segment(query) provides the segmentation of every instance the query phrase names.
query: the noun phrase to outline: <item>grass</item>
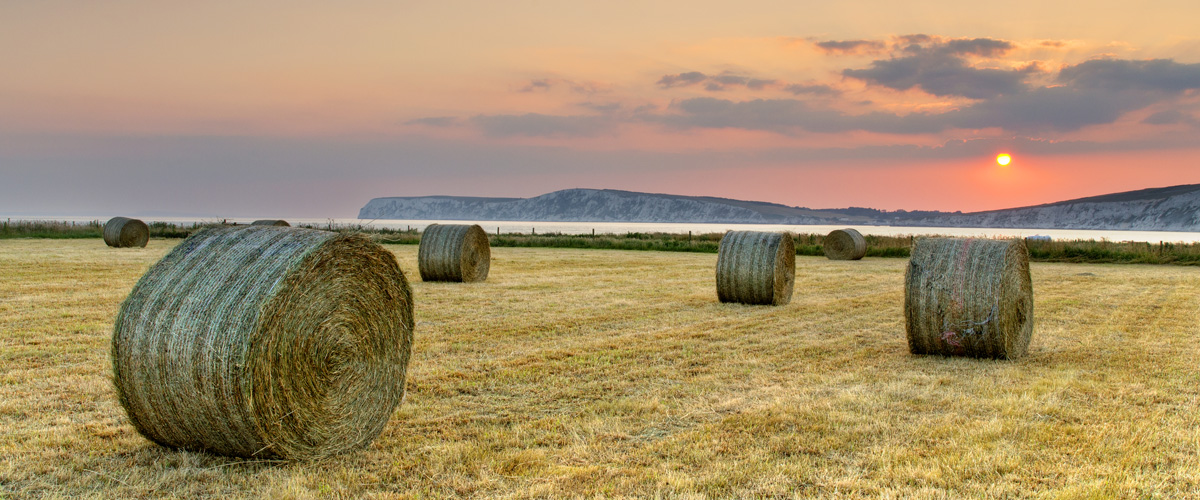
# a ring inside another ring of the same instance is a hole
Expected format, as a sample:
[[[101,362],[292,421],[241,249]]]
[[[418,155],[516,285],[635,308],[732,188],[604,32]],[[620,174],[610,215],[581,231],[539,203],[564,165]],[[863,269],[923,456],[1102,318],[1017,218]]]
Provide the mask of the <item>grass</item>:
[[[97,220],[85,222],[76,222],[45,220],[35,221],[0,221],[0,240],[22,238],[44,238],[67,239],[102,238],[103,234],[104,222]],[[153,221],[147,224],[152,238],[165,238],[180,239],[185,238],[193,232],[220,223],[206,223],[176,224],[158,221]]]
[[[1200,243],[1173,243],[1115,242],[1091,240],[1056,241],[1027,240],[1032,261],[1041,262],[1200,265]],[[571,235],[557,233],[539,234],[489,234],[490,246],[495,247],[596,249],[717,253],[722,233],[690,234],[629,232],[625,234]],[[0,239],[27,238],[101,238],[103,225],[99,220],[81,224],[55,221],[19,221],[15,222],[0,222]],[[338,225],[331,221],[327,224],[302,224],[306,228],[370,234],[377,242],[387,244],[419,244],[421,235],[418,231],[355,225]],[[868,257],[884,257],[907,258],[913,240],[912,236],[884,236],[866,235]],[[150,222],[151,238],[184,238],[193,232],[219,223],[197,223],[176,225],[164,222]],[[798,256],[823,256],[823,234],[797,234],[794,240]]]
[[[145,249],[108,249],[95,240],[0,240],[0,441],[0,497],[355,498],[653,498],[1186,498],[1200,490],[1200,326],[1200,282],[1192,269],[1170,266],[1039,263],[1032,266],[1036,302],[1034,335],[1029,356],[1011,363],[908,355],[902,315],[904,260],[871,258],[856,263],[801,256],[793,302],[781,308],[716,303],[713,254],[495,247],[489,280],[479,284],[424,283],[416,276],[416,245],[389,245],[413,282],[417,325],[407,398],[379,439],[364,451],[316,463],[270,463],[164,449],[135,434],[114,398],[108,355],[111,324],[122,299],[144,271],[176,242],[156,239]]]
[[[0,239],[21,238],[61,238],[65,239],[84,238],[102,238],[103,228],[103,223],[99,221],[81,222],[73,222],[44,220],[46,221],[0,221]]]
[[[1116,242],[1089,240],[1055,241],[1027,240],[1031,261],[1040,262],[1200,265],[1200,244],[1167,243],[1153,244],[1141,242]],[[490,245],[496,247],[601,249],[709,253],[717,253],[722,233],[697,234],[643,233],[588,235],[569,235],[550,233],[537,235],[523,234],[490,235]],[[908,258],[913,236],[886,236],[866,235],[868,257]],[[794,237],[797,256],[824,256],[822,244],[825,235],[811,234],[799,234]],[[413,230],[375,237],[379,242],[392,244],[419,244],[421,235]]]
[[[683,234],[654,232],[650,233],[639,233],[588,235],[568,235],[553,233],[537,235],[519,234],[490,235],[491,246],[500,247],[585,248],[595,249],[667,251],[709,253],[717,253],[723,233]],[[868,236],[868,257],[907,257],[912,238],[906,237],[886,237]],[[795,236],[796,255],[811,256],[824,256],[822,245],[824,235],[800,234]],[[405,240],[386,238],[382,241],[392,243],[419,243],[419,235]]]

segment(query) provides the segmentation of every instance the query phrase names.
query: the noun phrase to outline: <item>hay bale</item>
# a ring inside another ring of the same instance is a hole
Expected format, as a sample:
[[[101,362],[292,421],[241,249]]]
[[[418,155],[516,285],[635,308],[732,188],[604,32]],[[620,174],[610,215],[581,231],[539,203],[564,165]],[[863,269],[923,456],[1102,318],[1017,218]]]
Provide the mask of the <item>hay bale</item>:
[[[823,240],[823,251],[827,258],[831,260],[857,260],[861,259],[865,256],[867,248],[865,239],[859,231],[850,228],[831,231]]]
[[[403,395],[413,327],[410,287],[392,254],[363,236],[294,228],[228,226],[203,229],[180,243],[142,277],[123,304],[115,323],[112,344],[113,377],[121,404],[138,432],[161,445],[233,456],[296,459],[323,457],[365,446],[381,432]]]
[[[423,281],[479,282],[486,279],[490,268],[490,247],[487,235],[479,225],[452,225],[432,224],[425,229],[421,237],[418,254],[418,267]]]
[[[256,220],[249,225],[256,226],[269,226],[286,227],[290,227],[290,225],[287,221],[283,220],[265,220]]]
[[[1026,355],[1033,328],[1033,298],[1026,244],[1021,239],[1005,240],[918,238],[913,246],[905,280],[905,309],[907,337],[911,353],[1013,359]]]
[[[790,301],[793,291],[795,275],[795,249],[792,233],[786,232],[729,231],[723,236],[720,242],[716,273],[717,296],[721,302],[733,302],[752,304],[784,305]]]
[[[117,248],[136,247],[146,247],[149,237],[149,228],[142,220],[123,217],[114,217],[105,223],[103,231],[103,239],[108,246]]]

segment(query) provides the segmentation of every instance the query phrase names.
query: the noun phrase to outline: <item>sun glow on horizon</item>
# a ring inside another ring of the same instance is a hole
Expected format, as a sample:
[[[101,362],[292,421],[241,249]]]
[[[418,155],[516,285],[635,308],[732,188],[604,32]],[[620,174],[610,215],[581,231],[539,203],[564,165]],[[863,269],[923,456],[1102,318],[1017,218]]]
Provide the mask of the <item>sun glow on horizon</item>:
[[[996,156],[996,163],[1001,166],[1008,166],[1011,162],[1012,159],[1010,155],[1005,153],[1003,153]]]

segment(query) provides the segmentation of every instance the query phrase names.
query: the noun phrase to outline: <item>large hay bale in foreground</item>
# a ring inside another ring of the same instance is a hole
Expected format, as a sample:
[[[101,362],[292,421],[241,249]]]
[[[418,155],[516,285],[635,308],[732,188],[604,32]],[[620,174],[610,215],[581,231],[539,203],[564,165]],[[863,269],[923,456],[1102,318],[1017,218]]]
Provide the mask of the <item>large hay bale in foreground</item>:
[[[831,260],[857,260],[861,259],[865,256],[867,248],[866,241],[862,234],[856,230],[851,228],[845,228],[832,231],[823,240],[823,251],[827,258]]]
[[[795,249],[792,233],[786,232],[729,231],[723,236],[720,242],[716,273],[717,296],[721,302],[734,302],[752,304],[784,305],[790,301],[793,291],[795,275]]]
[[[476,282],[486,280],[490,267],[490,246],[486,232],[478,225],[454,225],[432,224],[425,229],[421,236],[418,254],[418,268],[423,281]]]
[[[142,220],[123,217],[114,217],[105,223],[103,230],[103,239],[108,246],[117,248],[136,247],[146,247],[149,237],[149,228]]]
[[[285,220],[265,220],[257,220],[253,221],[250,225],[257,226],[269,226],[286,227],[290,227],[290,224]]]
[[[142,277],[123,304],[115,323],[112,345],[114,380],[121,404],[138,432],[162,445],[234,456],[296,459],[322,457],[365,446],[380,433],[403,396],[413,325],[410,287],[391,253],[362,236],[295,228],[228,226],[203,229],[180,243]]]
[[[1013,359],[1025,355],[1032,335],[1033,319],[1033,298],[1026,244],[1020,239],[1006,240],[919,238],[914,242],[906,274],[905,291],[906,328],[910,351],[915,354],[934,354]]]

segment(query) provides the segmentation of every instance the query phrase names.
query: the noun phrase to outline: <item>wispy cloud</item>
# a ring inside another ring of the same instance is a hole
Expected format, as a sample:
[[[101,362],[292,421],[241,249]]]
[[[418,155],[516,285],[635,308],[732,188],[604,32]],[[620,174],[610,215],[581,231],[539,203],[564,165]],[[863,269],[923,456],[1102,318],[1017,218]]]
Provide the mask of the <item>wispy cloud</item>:
[[[530,81],[527,85],[518,90],[518,92],[529,93],[529,92],[548,91],[552,86],[551,82],[546,79],[536,79]]]
[[[1087,61],[1077,65],[1064,68],[1059,74],[1058,81],[1077,87],[1116,90],[1161,91],[1175,93],[1193,89],[1200,89],[1200,64],[1181,64],[1168,59],[1135,60],[1100,59]]]
[[[1151,115],[1142,120],[1142,123],[1153,125],[1169,125],[1186,124],[1196,126],[1200,126],[1200,119],[1195,115],[1178,110],[1173,109],[1158,112]]]
[[[734,87],[742,87],[754,90],[760,90],[779,84],[778,80],[758,78],[727,72],[715,75],[709,75],[696,71],[670,75],[665,75],[658,80],[657,85],[663,88],[671,88],[691,86],[703,84],[705,90],[717,92],[727,90]]]
[[[936,43],[929,47],[924,47],[918,52],[939,52],[958,55],[973,55],[983,57],[1000,57],[1014,48],[1013,44],[1007,41],[987,38],[975,38],[973,39],[951,39]]]
[[[831,86],[823,84],[800,84],[789,84],[783,87],[784,91],[797,95],[806,94],[820,96],[834,96],[839,94],[840,92]]]
[[[879,111],[860,114],[851,114],[817,106],[798,99],[760,99],[741,101],[707,98],[694,98],[679,102],[671,109],[676,113],[653,118],[676,128],[735,128],[770,131],[790,135],[803,132],[824,133],[859,131],[904,135],[936,133],[954,129],[983,129],[998,128],[1006,131],[1032,133],[1051,131],[1065,132],[1078,130],[1088,126],[1113,123],[1129,112],[1146,107],[1155,101],[1151,96],[1141,93],[1116,93],[1099,90],[1054,87],[1038,89],[981,101],[971,105],[940,113],[915,113],[901,114]]]
[[[944,115],[957,128],[976,129],[995,127],[1010,131],[1030,132],[1057,131],[1075,131],[1087,126],[1113,123],[1129,112],[1140,109],[1154,102],[1153,97],[1143,94],[1109,92],[1091,89],[1081,89],[1066,87],[1037,88],[1013,95],[996,97]]]
[[[866,69],[846,69],[841,72],[843,76],[900,91],[917,89],[938,97],[964,97],[972,99],[985,99],[1018,93],[1026,89],[1024,81],[1029,74],[1038,70],[1035,65],[1016,70],[1007,70],[975,67],[967,61],[966,56],[990,58],[1002,56],[1014,47],[1010,42],[985,38],[963,39],[943,39],[922,35],[910,35],[899,39],[894,45],[890,58],[875,60]]]
[[[817,42],[813,45],[828,54],[874,54],[882,52],[886,47],[885,43],[881,41],[869,40],[846,40],[842,41],[825,41]]]
[[[692,71],[673,75],[665,75],[657,81],[657,85],[664,88],[669,88],[693,85],[703,82],[709,78],[704,73]]]
[[[656,84],[660,87],[666,89],[693,86],[701,86],[705,91],[718,92],[740,88],[756,91],[775,89],[791,93],[795,95],[802,94],[821,95],[825,96],[835,95],[839,92],[830,85],[811,83],[790,83],[776,79],[754,77],[728,72],[712,75],[697,71],[665,75],[658,80]]]
[[[558,78],[541,78],[537,79],[532,79],[516,90],[520,93],[548,92],[556,88],[563,88],[571,92],[581,94],[590,95],[604,92],[608,90],[608,85],[598,82],[580,81]]]
[[[758,99],[741,101],[701,97],[681,101],[672,106],[672,113],[643,118],[677,128],[731,128],[768,131],[789,135],[793,135],[801,132],[832,133],[860,130],[873,132],[906,134],[935,132],[945,129],[946,125],[927,114],[914,114],[903,116],[882,112],[853,115],[830,109],[813,106],[802,100],[792,99]]]
[[[1067,133],[1116,122],[1138,110],[1159,110],[1140,121],[1148,125],[1195,124],[1195,116],[1184,110],[1162,111],[1200,86],[1200,64],[1182,64],[1169,59],[1141,60],[1097,59],[1052,70],[1055,65],[1008,59],[1019,46],[1012,41],[990,38],[947,38],[920,33],[877,40],[816,41],[812,43],[827,55],[882,54],[864,67],[846,67],[834,73],[865,84],[867,100],[859,89],[848,97],[844,82],[811,80],[800,83],[754,76],[752,71],[709,73],[695,70],[665,75],[653,82],[658,89],[668,91],[689,88],[713,92],[743,90],[722,96],[698,97],[693,93],[672,100],[670,106],[656,106],[635,95],[572,103],[587,112],[580,114],[514,114],[480,115],[463,121],[445,117],[424,118],[411,122],[434,126],[473,126],[490,137],[596,137],[616,134],[625,125],[659,124],[668,132],[695,129],[735,129],[770,132],[787,136],[857,132],[896,135],[940,134],[950,139],[960,131],[987,130],[1030,135]],[[943,105],[906,111],[903,106],[880,106],[889,96],[868,93],[880,89],[917,92],[945,100]],[[561,85],[578,85],[567,80],[541,79],[528,82],[528,91],[539,91]],[[761,92],[783,93],[790,97],[772,96]]]

